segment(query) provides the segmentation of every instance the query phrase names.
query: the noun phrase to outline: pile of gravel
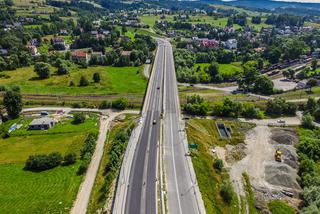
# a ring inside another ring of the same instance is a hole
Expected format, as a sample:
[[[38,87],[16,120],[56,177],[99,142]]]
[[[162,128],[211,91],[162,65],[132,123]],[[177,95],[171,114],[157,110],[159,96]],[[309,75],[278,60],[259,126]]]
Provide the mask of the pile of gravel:
[[[296,170],[285,164],[281,164],[273,165],[275,164],[270,164],[265,166],[265,171],[266,181],[271,184],[277,186],[282,186],[287,188],[296,189],[300,189],[300,187],[297,181],[298,175],[297,177]]]
[[[274,143],[278,144],[293,145],[297,144],[299,141],[298,137],[296,133],[295,129],[289,128],[276,128],[272,129],[272,134],[271,138],[273,142]]]

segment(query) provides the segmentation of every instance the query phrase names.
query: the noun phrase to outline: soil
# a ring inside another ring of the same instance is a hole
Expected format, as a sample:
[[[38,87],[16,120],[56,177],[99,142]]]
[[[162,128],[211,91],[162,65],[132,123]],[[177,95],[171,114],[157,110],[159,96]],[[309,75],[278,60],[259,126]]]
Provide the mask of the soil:
[[[246,133],[246,137],[245,144],[240,144],[236,146],[231,146],[229,145],[225,148],[215,148],[218,157],[224,161],[225,165],[230,171],[230,176],[234,189],[238,196],[246,196],[242,177],[242,173],[246,171],[249,176],[255,196],[255,200],[256,206],[260,208],[260,210],[265,210],[268,201],[276,199],[284,199],[298,196],[301,191],[301,189],[297,181],[299,178],[297,174],[298,163],[297,162],[297,156],[294,145],[296,145],[299,141],[295,129],[271,127],[264,125],[258,125]],[[282,153],[282,162],[275,161],[274,156],[276,149],[280,149]]]

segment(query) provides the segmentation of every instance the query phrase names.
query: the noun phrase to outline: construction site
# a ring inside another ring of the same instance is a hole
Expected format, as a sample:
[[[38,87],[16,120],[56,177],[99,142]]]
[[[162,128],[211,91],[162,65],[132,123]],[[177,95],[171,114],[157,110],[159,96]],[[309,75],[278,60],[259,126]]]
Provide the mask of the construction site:
[[[243,173],[248,173],[254,196],[254,206],[264,213],[269,213],[267,203],[273,200],[281,200],[286,202],[295,208],[298,208],[301,202],[299,198],[301,191],[298,181],[299,178],[297,174],[298,168],[298,161],[295,147],[299,140],[295,129],[287,127],[274,127],[267,124],[256,124],[256,126],[248,131],[245,135],[245,143],[238,144],[234,146],[228,145],[225,147],[215,147],[216,155],[223,160],[224,164],[229,172],[231,181],[240,203],[241,199],[246,198],[245,183],[244,185]],[[247,208],[247,213],[249,213]]]

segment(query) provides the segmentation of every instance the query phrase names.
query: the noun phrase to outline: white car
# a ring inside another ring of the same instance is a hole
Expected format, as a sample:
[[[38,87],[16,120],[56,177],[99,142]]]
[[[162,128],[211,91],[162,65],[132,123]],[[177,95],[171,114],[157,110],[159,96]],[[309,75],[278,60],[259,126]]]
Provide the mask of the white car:
[[[286,123],[286,121],[281,119],[277,120],[278,123],[282,123],[282,124]]]

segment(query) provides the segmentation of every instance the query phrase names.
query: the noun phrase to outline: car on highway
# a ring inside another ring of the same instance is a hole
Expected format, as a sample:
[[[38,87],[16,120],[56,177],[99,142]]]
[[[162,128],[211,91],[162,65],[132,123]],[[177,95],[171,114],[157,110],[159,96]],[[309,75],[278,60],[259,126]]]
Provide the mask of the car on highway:
[[[155,120],[153,120],[153,124],[156,124],[158,122]]]
[[[160,86],[158,86],[157,88],[159,91],[160,87]]]

